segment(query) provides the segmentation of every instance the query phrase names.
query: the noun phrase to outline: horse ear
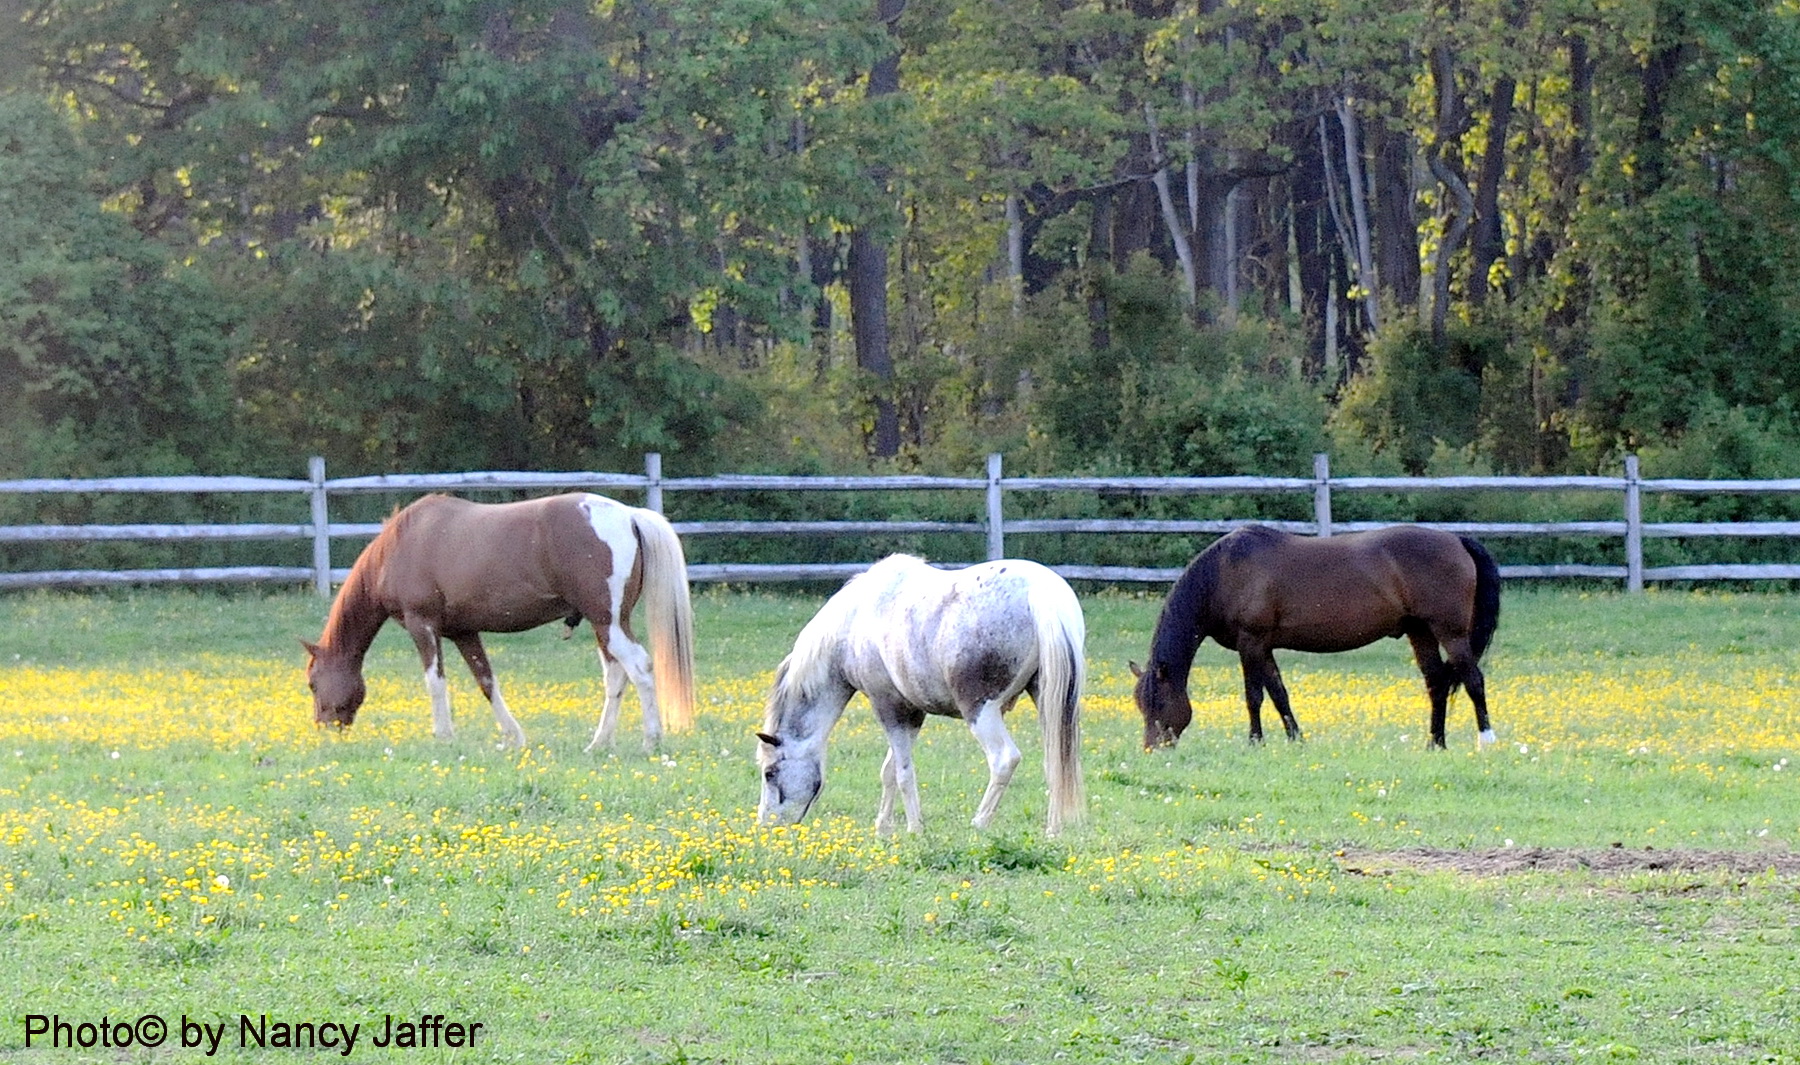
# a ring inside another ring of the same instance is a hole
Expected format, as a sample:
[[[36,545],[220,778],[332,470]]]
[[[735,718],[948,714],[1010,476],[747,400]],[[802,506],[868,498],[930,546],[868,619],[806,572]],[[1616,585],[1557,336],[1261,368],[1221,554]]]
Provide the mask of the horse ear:
[[[301,638],[299,641],[310,657],[316,658],[321,653],[321,647],[314,643]]]
[[[761,742],[771,747],[778,748],[783,744],[781,738],[762,732],[754,733]]]
[[[1134,661],[1129,661],[1128,664],[1130,671],[1135,678],[1141,678],[1143,675],[1143,669]]]

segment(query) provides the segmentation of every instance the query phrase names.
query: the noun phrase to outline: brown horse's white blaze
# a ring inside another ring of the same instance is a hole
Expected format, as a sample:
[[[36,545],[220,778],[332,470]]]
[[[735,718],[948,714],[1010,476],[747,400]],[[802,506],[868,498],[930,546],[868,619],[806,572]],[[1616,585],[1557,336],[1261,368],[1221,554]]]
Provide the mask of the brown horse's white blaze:
[[[408,631],[419,654],[438,738],[448,738],[454,730],[441,644],[446,637],[458,647],[508,742],[522,746],[526,735],[505,704],[480,638],[481,632],[514,632],[582,615],[593,624],[605,674],[606,702],[589,749],[611,741],[627,681],[640,693],[647,746],[659,743],[665,715],[671,728],[687,728],[693,713],[692,620],[684,556],[674,529],[659,515],[592,494],[570,494],[525,502],[489,506],[437,494],[422,498],[395,515],[358,559],[337,597],[318,643],[307,643],[316,722],[349,726],[365,696],[361,661],[382,624],[394,618]],[[648,651],[632,634],[629,618],[640,597],[644,601],[650,647]]]

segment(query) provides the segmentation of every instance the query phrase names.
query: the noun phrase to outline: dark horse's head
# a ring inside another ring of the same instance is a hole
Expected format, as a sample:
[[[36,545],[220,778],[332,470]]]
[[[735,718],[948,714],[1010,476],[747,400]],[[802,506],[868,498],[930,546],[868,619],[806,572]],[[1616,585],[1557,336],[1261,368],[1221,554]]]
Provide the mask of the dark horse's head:
[[[1146,749],[1174,745],[1192,720],[1193,713],[1185,681],[1171,677],[1166,665],[1153,659],[1148,668],[1141,669],[1133,662],[1130,667],[1137,678],[1133,696],[1145,722],[1144,745]]]
[[[313,696],[315,724],[347,727],[352,724],[367,692],[359,664],[330,648],[302,641],[308,652],[307,680]]]

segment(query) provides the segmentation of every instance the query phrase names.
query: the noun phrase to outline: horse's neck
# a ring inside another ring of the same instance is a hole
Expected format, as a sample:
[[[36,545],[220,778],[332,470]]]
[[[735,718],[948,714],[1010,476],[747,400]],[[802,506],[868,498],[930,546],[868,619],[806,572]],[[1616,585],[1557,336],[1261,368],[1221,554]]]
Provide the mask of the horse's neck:
[[[1196,564],[1183,573],[1171,590],[1152,637],[1151,658],[1179,679],[1185,679],[1207,631],[1211,579],[1204,566]]]
[[[388,616],[375,599],[367,571],[359,567],[354,569],[340,590],[327,619],[320,643],[324,647],[353,660],[360,661]]]
[[[844,674],[843,663],[845,635],[839,626],[845,619],[822,611],[801,633],[792,652],[782,665],[775,717],[768,722],[774,734],[822,741],[842,716],[854,691]]]

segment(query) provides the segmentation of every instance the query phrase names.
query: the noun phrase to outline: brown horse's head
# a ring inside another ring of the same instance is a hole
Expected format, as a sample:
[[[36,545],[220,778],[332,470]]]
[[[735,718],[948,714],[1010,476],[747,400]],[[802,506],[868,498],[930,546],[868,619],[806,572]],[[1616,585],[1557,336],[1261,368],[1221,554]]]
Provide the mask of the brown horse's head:
[[[367,694],[359,663],[329,648],[302,641],[308,652],[307,681],[313,695],[315,724],[349,727]]]
[[[1186,685],[1171,678],[1167,669],[1162,663],[1152,660],[1148,669],[1141,669],[1131,662],[1131,670],[1137,678],[1133,696],[1145,722],[1144,745],[1146,749],[1174,745],[1191,722],[1193,714]]]

